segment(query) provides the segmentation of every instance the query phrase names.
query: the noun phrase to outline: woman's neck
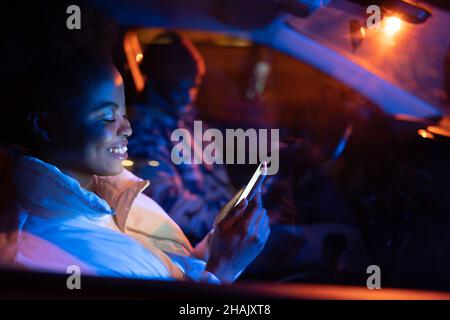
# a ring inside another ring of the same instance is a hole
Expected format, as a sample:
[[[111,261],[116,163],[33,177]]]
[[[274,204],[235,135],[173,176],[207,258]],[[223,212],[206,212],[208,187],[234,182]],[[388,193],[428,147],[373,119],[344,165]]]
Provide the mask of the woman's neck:
[[[87,190],[92,191],[93,191],[93,187],[92,186],[94,179],[94,175],[81,172],[80,171],[75,169],[69,168],[61,164],[57,161],[53,161],[40,157],[42,160],[55,166],[64,173],[68,175],[70,177],[76,180],[77,180],[81,187]]]
[[[44,156],[44,153],[34,152],[34,155],[40,159],[46,162],[54,165],[64,173],[68,175],[72,178],[78,181],[81,187],[90,191],[93,191],[93,181],[94,175],[82,172],[79,170],[65,166],[64,164],[56,160],[52,157],[48,157]]]
[[[74,170],[62,167],[60,170],[71,177],[79,182],[81,187],[92,192],[93,192],[93,175],[91,174],[87,174],[78,172]]]

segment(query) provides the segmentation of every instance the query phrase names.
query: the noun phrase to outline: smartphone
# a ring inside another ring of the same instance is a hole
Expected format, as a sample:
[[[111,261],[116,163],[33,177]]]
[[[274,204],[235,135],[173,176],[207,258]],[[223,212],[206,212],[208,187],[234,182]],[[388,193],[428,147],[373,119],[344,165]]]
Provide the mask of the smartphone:
[[[264,161],[264,162],[260,164],[254,173],[249,182],[244,189],[238,200],[236,202],[235,206],[237,206],[243,199],[247,198],[248,201],[251,201],[253,198],[259,185],[263,182],[267,173],[267,162]]]

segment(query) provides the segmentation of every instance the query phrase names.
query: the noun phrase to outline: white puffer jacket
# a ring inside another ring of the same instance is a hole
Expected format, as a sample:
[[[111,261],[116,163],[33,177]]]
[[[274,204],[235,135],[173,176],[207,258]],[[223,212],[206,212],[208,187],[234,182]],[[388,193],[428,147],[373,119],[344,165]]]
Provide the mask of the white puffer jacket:
[[[82,188],[76,180],[65,174],[56,167],[31,156],[24,156],[19,159],[13,174],[13,180],[17,193],[16,199],[7,211],[2,214],[0,224],[0,263],[36,270],[65,273],[70,265],[80,266],[81,274],[92,275],[158,279],[190,279],[196,281],[219,282],[215,276],[205,270],[205,262],[192,256],[194,250],[182,231],[157,203],[141,192],[150,184],[124,169],[121,174],[111,177],[94,176],[93,187],[95,193]]]

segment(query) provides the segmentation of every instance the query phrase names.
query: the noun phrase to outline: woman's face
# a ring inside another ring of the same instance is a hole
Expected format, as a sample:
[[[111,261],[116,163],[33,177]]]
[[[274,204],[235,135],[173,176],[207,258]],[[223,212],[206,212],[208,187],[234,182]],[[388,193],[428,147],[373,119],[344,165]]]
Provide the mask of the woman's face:
[[[119,174],[123,168],[122,163],[127,157],[127,138],[133,133],[126,115],[123,80],[120,74],[114,67],[110,67],[103,80],[96,82],[87,93],[89,97],[86,102],[63,112],[58,118],[54,138],[50,140],[49,153],[53,162],[62,169],[68,170],[76,174],[99,175],[106,176]]]

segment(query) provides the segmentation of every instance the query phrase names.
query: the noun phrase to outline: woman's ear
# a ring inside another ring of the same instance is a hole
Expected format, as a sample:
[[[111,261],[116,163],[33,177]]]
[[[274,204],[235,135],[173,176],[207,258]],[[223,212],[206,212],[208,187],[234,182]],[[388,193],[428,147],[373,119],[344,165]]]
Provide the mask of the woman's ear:
[[[47,143],[50,142],[50,134],[49,129],[48,113],[44,111],[33,111],[28,114],[28,121],[31,127],[33,134],[34,134]]]

